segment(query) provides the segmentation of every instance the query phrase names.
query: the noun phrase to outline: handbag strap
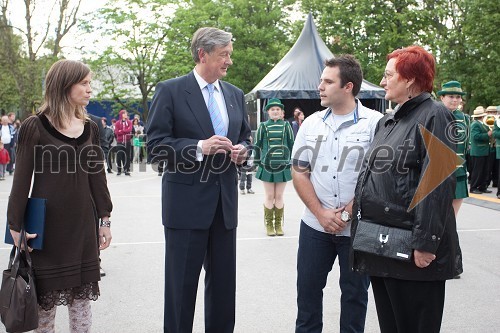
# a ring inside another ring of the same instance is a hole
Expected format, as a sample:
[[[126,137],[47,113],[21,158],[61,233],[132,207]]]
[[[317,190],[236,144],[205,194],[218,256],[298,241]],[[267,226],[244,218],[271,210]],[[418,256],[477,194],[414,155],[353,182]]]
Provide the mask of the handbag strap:
[[[17,248],[14,244],[12,251],[9,263],[9,268],[11,271],[11,277],[14,278],[17,276],[20,264],[21,257],[23,250],[25,252],[25,257],[28,268],[30,273],[32,273],[32,263],[28,248],[27,240],[26,237],[26,233],[23,226],[20,232],[20,235]],[[24,250],[21,249],[21,245],[24,245]]]

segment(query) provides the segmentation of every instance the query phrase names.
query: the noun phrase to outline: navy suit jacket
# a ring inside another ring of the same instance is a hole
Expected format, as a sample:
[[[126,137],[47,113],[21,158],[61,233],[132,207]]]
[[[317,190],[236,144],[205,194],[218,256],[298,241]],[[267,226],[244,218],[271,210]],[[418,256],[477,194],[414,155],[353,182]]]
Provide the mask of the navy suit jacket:
[[[207,139],[215,134],[206,104],[193,72],[183,76],[158,83],[153,99],[146,128],[148,141],[147,146],[153,163],[166,161],[162,187],[162,212],[163,224],[167,227],[177,229],[208,229],[212,223],[220,198],[226,229],[232,229],[237,227],[237,206],[238,202],[236,166],[227,154],[205,155],[203,161],[196,161],[196,152],[198,141]],[[224,98],[229,119],[229,124],[227,136],[234,145],[238,144],[249,145],[250,130],[245,109],[244,95],[242,90],[226,82],[219,81]]]

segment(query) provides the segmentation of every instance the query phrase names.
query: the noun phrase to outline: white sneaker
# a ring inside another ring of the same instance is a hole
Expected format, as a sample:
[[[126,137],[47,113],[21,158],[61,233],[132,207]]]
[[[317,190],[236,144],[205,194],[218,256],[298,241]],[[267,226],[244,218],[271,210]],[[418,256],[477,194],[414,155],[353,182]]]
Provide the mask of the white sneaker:
[[[243,196],[244,195],[246,194],[245,190],[240,190],[240,192]]]

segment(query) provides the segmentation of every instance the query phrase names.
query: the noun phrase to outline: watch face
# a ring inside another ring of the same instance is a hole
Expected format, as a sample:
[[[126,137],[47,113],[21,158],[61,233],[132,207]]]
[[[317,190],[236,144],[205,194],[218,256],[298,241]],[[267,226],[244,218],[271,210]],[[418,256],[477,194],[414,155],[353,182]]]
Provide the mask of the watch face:
[[[341,220],[345,222],[349,221],[350,218],[350,214],[346,211],[344,210],[341,214]]]

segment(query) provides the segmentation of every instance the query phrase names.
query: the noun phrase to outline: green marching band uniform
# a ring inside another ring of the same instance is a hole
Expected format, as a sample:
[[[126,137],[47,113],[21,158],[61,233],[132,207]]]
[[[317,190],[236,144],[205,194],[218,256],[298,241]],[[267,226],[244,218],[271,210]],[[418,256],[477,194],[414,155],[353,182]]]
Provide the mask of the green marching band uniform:
[[[468,193],[467,178],[467,168],[465,160],[466,156],[465,155],[469,147],[470,129],[470,116],[465,114],[461,110],[456,110],[452,112],[456,122],[457,134],[456,149],[455,149],[457,156],[461,157],[464,161],[461,165],[457,165],[457,168],[455,172],[456,182],[455,199],[459,199],[469,197]]]
[[[495,138],[496,144],[496,159],[500,161],[500,117],[498,118],[497,118],[494,124],[493,131],[493,137]],[[497,198],[500,199],[500,170],[497,170]]]
[[[469,197],[468,193],[467,178],[466,153],[469,148],[471,119],[469,115],[465,114],[460,110],[456,109],[452,113],[455,119],[455,125],[452,127],[457,131],[453,133],[455,140],[456,147],[455,149],[457,156],[461,157],[464,161],[462,164],[458,165],[455,174],[456,180],[455,199],[459,199]],[[437,92],[437,96],[452,95],[457,95],[464,96],[466,93],[462,91],[461,84],[457,81],[450,81],[443,84],[441,90]]]
[[[255,155],[254,159],[255,163],[258,167],[256,174],[256,178],[266,182],[276,183],[281,182],[287,182],[292,179],[290,167],[291,153],[293,147],[294,139],[293,132],[289,122],[281,119],[274,121],[271,119],[260,124],[256,134],[255,147]]]

